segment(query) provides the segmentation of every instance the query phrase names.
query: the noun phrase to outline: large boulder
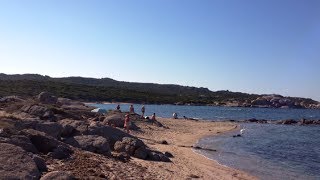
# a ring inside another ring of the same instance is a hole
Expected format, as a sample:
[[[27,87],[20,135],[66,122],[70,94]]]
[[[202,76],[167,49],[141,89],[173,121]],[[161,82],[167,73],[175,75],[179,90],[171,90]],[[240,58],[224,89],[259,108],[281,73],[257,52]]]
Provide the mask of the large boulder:
[[[148,159],[154,161],[170,162],[172,161],[164,154],[160,152],[154,151],[149,151],[148,154]]]
[[[46,154],[49,152],[51,152],[56,148],[57,148],[60,143],[57,140],[50,136],[42,132],[32,129],[25,129],[21,131],[23,132],[22,133],[28,137],[32,143],[37,149],[40,152]]]
[[[33,154],[32,155],[32,159],[36,164],[38,168],[39,171],[43,172],[48,170],[46,164],[45,160],[41,157],[37,155]]]
[[[123,116],[120,114],[114,114],[109,116],[108,116],[103,120],[103,124],[107,125],[112,126],[123,128],[124,126],[124,116]]]
[[[84,150],[88,151],[105,155],[111,155],[111,152],[108,140],[105,138],[100,136],[94,135],[84,135],[82,136],[77,136],[67,139],[65,142],[75,147],[80,148]]]
[[[40,122],[38,123],[37,123],[33,129],[43,132],[44,132],[49,135],[55,138],[59,139],[61,136],[63,130],[63,126],[61,124],[54,122]]]
[[[40,180],[55,180],[53,179],[60,180],[73,180],[77,179],[69,172],[61,171],[52,171],[54,172],[50,172],[43,176],[43,178],[42,176]]]
[[[90,126],[89,125],[87,131],[86,131],[82,134],[89,135],[98,135],[103,137],[109,140],[110,145],[111,149],[116,141],[121,141],[123,137],[132,137],[131,135],[124,132],[116,128],[109,126],[105,126],[98,123],[95,124]]]
[[[40,102],[44,104],[56,104],[58,99],[56,98],[58,97],[56,97],[51,94],[47,92],[42,92],[37,96],[39,97],[37,97]]]
[[[104,118],[103,122],[102,123],[103,125],[107,125],[115,127],[124,128],[124,120],[125,116],[120,113],[117,113],[110,115]],[[139,119],[140,119],[140,116],[137,117],[139,118],[134,117],[134,115],[131,115],[130,118],[131,119],[130,124],[130,129],[132,130],[136,130],[140,128],[134,123],[134,120]]]
[[[69,137],[78,134],[78,135],[86,133],[88,130],[88,128],[89,124],[88,124],[84,121],[68,119],[63,119],[58,122],[61,126],[62,124],[62,132],[61,136],[64,137]]]
[[[32,143],[28,137],[20,135],[14,135],[9,138],[0,137],[0,142],[3,143],[7,143],[15,145],[20,147],[25,150],[25,151],[34,153],[38,153],[38,151],[34,145]]]
[[[138,158],[145,157],[142,159],[145,159],[147,157],[143,155],[140,155],[145,151],[147,155],[147,150],[146,146],[141,140],[131,137],[125,137],[121,139],[123,140],[121,141],[117,141],[114,145],[114,150],[117,152],[124,152],[131,156],[134,156]],[[135,151],[139,150],[138,151],[138,152]]]
[[[53,151],[49,153],[50,156],[55,159],[61,159],[59,160],[68,158],[72,155],[73,151],[73,150],[67,146],[63,144],[58,145],[54,150],[53,148]]]
[[[21,111],[29,114],[35,116],[40,117],[42,119],[52,119],[54,118],[54,114],[53,111],[44,106],[36,105],[26,105],[21,108]]]
[[[40,175],[40,173],[36,165],[36,164],[28,154],[21,148],[17,146],[10,144],[4,143],[0,143],[0,173],[1,179],[39,179]]]

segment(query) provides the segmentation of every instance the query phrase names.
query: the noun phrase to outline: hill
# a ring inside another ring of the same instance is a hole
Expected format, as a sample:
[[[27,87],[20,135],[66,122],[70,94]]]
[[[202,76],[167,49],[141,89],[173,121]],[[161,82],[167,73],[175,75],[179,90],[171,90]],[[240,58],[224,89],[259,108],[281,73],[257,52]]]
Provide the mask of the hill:
[[[143,83],[127,82],[118,81],[108,78],[103,78],[99,79],[93,78],[75,77],[53,78],[36,74],[10,75],[0,74],[0,96],[16,95],[21,96],[34,96],[43,91],[48,91],[58,96],[64,97],[76,100],[89,101],[129,102],[132,103],[169,104],[211,105],[222,106],[258,107],[291,108],[320,108],[319,102],[306,98],[284,97],[280,95],[261,95],[227,91],[211,91],[207,88],[201,88],[168,84]]]

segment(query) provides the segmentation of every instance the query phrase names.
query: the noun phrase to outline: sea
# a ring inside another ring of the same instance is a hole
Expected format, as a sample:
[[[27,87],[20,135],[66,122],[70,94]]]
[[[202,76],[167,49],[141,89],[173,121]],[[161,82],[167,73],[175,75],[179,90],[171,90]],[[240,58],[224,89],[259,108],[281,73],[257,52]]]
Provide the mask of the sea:
[[[257,177],[264,180],[280,180],[284,179],[295,180],[320,180],[320,126],[312,125],[305,126],[293,125],[259,124],[253,123],[240,123],[241,129],[245,129],[241,137],[232,137],[240,133],[238,130],[226,133],[216,136],[209,136],[201,139],[197,142],[197,146],[208,149],[214,149],[217,151],[196,150],[196,152],[223,165],[244,171]],[[191,118],[212,121],[255,119],[277,120],[292,119],[299,120],[301,119],[320,120],[320,110],[304,109],[287,109],[255,108],[224,107],[204,106],[187,106],[165,105],[145,105],[146,109],[146,115],[151,115],[154,113],[160,117],[170,118],[175,111],[180,118],[184,116]],[[117,104],[92,104],[92,106],[107,109],[105,110],[115,109]],[[121,104],[122,111],[129,111],[129,104]],[[140,114],[141,104],[134,104],[135,111]]]

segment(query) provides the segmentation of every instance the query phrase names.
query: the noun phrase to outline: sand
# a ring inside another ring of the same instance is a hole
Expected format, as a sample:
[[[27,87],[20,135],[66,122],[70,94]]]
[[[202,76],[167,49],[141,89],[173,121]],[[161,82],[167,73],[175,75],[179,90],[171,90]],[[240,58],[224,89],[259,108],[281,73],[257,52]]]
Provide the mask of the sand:
[[[200,121],[176,119],[158,118],[160,119],[156,119],[168,128],[152,126],[154,125],[145,125],[145,123],[135,123],[142,129],[131,133],[143,140],[150,148],[163,152],[169,152],[173,154],[175,158],[171,158],[172,163],[158,162],[146,161],[134,158],[133,157],[133,162],[141,166],[146,168],[149,173],[154,174],[156,179],[190,179],[194,178],[201,179],[257,179],[257,178],[241,171],[218,164],[216,161],[210,160],[199,154],[194,152],[190,146],[194,145],[200,138],[211,135],[215,135],[232,130],[237,129],[237,124],[226,122],[216,122]],[[163,140],[167,141],[168,145],[158,143]]]

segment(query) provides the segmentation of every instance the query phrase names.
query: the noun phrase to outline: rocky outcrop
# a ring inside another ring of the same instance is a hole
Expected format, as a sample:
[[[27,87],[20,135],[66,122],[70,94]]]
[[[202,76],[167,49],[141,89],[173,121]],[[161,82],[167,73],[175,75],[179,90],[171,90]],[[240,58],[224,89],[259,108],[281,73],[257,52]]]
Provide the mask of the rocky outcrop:
[[[37,97],[40,102],[44,104],[56,104],[58,99],[58,98],[47,92],[42,92],[37,96],[39,97]]]
[[[292,119],[287,119],[289,120],[285,120],[277,121],[276,124],[283,124],[287,125],[291,124],[295,124],[298,122]]]
[[[65,142],[73,146],[74,147],[80,148],[84,150],[88,151],[105,155],[109,156],[111,155],[111,151],[108,140],[105,138],[100,136],[94,135],[84,135],[82,136],[77,136],[67,139]]]
[[[145,144],[140,140],[135,138],[129,137],[124,137],[121,141],[117,141],[114,145],[114,150],[118,152],[125,152],[130,155],[132,156],[136,153],[134,152],[141,147],[145,147]]]
[[[124,117],[119,113],[120,114],[115,114],[105,117],[104,121],[103,119],[103,124],[107,125],[112,126],[123,128],[124,126]]]
[[[57,139],[60,139],[62,132],[63,128],[61,127],[63,126],[58,123],[54,122],[38,122],[34,127],[33,129],[43,132]]]
[[[245,123],[257,123],[266,124],[266,123],[271,124],[275,124],[292,125],[320,125],[320,120],[309,120],[305,119],[297,120],[292,119],[280,120],[266,120],[262,119],[260,120],[256,119],[252,118],[254,119],[242,120],[228,120],[232,122]]]
[[[25,100],[17,96],[7,96],[5,97],[0,98],[0,103],[7,103],[18,102],[22,102]]]
[[[25,151],[34,153],[38,153],[38,151],[34,145],[32,143],[28,137],[20,135],[14,135],[9,138],[0,137],[0,142],[3,143],[7,143],[15,145],[20,147],[25,150]]]
[[[73,150],[67,146],[63,144],[58,145],[54,150],[53,148],[53,151],[49,153],[50,156],[55,159],[64,159],[68,158],[73,154]]]
[[[54,172],[50,172],[43,176],[43,178],[42,176],[40,180],[55,180],[53,179],[60,180],[73,180],[77,179],[69,172],[61,171],[52,171]]]
[[[56,148],[57,148],[60,143],[59,142],[59,141],[44,133],[33,129],[24,129],[26,130],[22,130],[22,133],[28,137],[32,143],[36,148],[39,152],[46,154],[49,152],[51,152]]]
[[[112,149],[115,142],[122,140],[122,138],[127,137],[132,137],[132,136],[118,129],[108,126],[104,126],[100,124],[97,124],[93,126],[89,126],[87,131],[82,134],[89,135],[96,135],[101,136],[109,140],[110,146]]]
[[[153,151],[148,148],[147,147],[141,140],[135,138],[129,137],[125,137],[121,140],[123,141],[117,141],[114,146],[114,150],[117,152],[123,152],[131,156],[141,159],[145,159],[155,161],[171,162],[171,160],[161,152]]]
[[[38,105],[26,105],[21,108],[21,111],[31,115],[34,116],[38,117],[42,119],[50,119],[54,118],[54,114],[53,111],[44,106]]]
[[[10,144],[4,143],[0,143],[0,171],[1,179],[39,179],[40,175],[40,173],[35,162],[32,159],[23,149],[17,146]]]
[[[89,124],[84,121],[68,119],[64,119],[57,122],[62,126],[62,132],[61,136],[65,137],[69,137],[73,135],[79,134],[83,134],[87,133]]]
[[[47,167],[45,160],[41,157],[37,155],[33,154],[32,155],[32,159],[36,164],[39,171],[43,172],[48,170]]]

